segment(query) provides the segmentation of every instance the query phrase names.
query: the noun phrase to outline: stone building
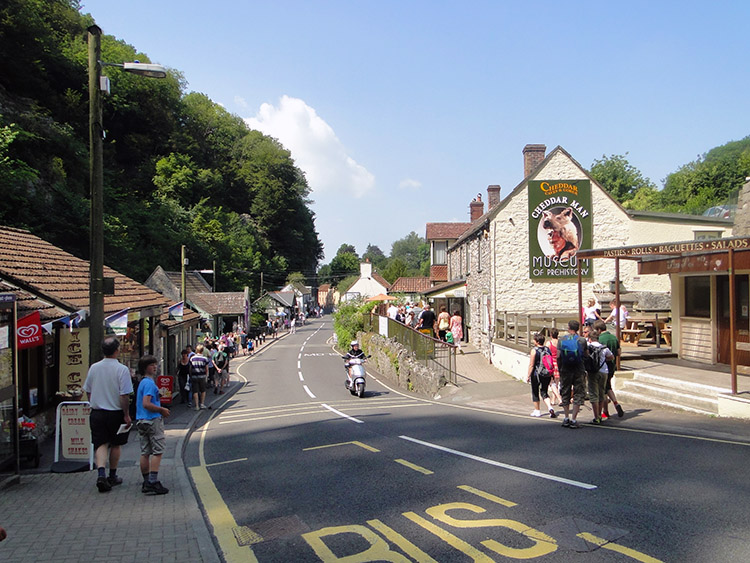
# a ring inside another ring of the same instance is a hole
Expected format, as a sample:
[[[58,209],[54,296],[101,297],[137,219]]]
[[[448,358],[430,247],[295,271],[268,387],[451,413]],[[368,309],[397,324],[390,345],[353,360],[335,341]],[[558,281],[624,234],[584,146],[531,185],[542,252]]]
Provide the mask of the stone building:
[[[489,210],[475,220],[448,250],[449,283],[465,279],[466,285],[467,322],[471,341],[478,345],[487,357],[501,353],[491,343],[495,318],[504,312],[524,313],[567,312],[574,314],[578,307],[576,251],[594,248],[607,248],[658,242],[727,236],[731,234],[731,221],[708,217],[626,210],[606,192],[569,153],[559,146],[547,155],[545,145],[527,145],[524,149],[524,179],[501,201],[497,185],[488,187]],[[637,263],[627,262],[620,267],[620,280],[629,292],[669,295],[671,284],[668,276],[639,275]],[[581,260],[584,301],[607,288],[615,277],[614,262]]]

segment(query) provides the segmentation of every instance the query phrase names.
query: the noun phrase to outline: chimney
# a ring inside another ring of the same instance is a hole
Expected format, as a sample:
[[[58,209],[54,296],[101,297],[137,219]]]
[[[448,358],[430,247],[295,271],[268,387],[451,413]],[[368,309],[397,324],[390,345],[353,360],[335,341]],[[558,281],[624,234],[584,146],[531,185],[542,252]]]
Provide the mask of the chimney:
[[[360,263],[360,279],[367,279],[372,277],[372,264],[368,261]]]
[[[488,195],[488,210],[491,209],[500,202],[500,195],[501,187],[498,185],[489,185],[487,189]]]
[[[481,194],[478,194],[476,198],[470,203],[470,221],[473,222],[479,218],[484,214],[484,204],[481,198]]]
[[[528,177],[538,166],[545,158],[546,146],[543,144],[528,144],[523,148],[524,162],[524,178]]]

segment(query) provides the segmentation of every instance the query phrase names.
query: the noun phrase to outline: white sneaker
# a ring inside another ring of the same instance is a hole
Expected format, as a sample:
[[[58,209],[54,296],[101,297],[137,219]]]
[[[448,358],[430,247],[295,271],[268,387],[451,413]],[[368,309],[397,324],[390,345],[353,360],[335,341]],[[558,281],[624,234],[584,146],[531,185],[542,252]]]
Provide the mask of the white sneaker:
[[[204,405],[206,404],[200,404],[200,405],[199,409],[204,410],[202,409],[206,409],[208,408]]]
[[[530,416],[535,417],[541,417],[541,413],[540,410],[534,410],[530,415]]]

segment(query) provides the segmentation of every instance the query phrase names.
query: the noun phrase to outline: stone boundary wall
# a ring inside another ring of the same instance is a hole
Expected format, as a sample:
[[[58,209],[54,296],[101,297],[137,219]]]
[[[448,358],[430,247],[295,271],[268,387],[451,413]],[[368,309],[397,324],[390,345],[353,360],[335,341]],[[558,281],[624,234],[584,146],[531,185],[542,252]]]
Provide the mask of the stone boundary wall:
[[[366,353],[372,356],[368,361],[372,368],[394,385],[402,390],[414,392],[431,397],[435,396],[446,383],[445,379],[429,370],[426,366],[413,359],[410,351],[402,345],[378,334],[367,332],[358,332],[357,337]]]

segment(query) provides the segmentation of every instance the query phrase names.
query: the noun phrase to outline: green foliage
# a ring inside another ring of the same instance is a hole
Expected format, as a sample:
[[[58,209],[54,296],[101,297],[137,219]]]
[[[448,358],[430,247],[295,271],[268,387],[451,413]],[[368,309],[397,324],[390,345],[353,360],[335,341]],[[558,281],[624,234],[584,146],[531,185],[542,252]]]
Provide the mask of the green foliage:
[[[364,260],[368,260],[372,263],[374,268],[379,268],[382,266],[384,266],[388,259],[380,248],[376,245],[368,244],[366,251],[361,258]]]
[[[202,269],[218,263],[217,289],[223,291],[256,288],[259,272],[274,272],[277,284],[291,271],[313,271],[322,257],[322,244],[315,229],[307,182],[286,149],[278,141],[248,128],[241,118],[229,113],[201,93],[184,93],[186,82],[181,73],[172,69],[165,80],[148,80],[108,66],[102,71],[111,79],[112,93],[103,100],[103,122],[107,135],[104,142],[105,252],[107,264],[134,278],[144,280],[158,264],[171,271],[180,268],[180,245],[187,245],[192,267]],[[91,15],[82,15],[76,0],[8,0],[0,5],[0,187],[0,221],[5,225],[26,228],[84,259],[88,254],[88,80],[86,30],[93,22]],[[118,38],[102,35],[102,59],[108,62],[149,61],[148,56]]]
[[[348,253],[355,254],[353,255],[358,256],[356,250],[354,246],[350,244],[345,243],[341,245],[337,251],[337,255]]]
[[[339,348],[346,351],[350,342],[355,339],[358,332],[364,331],[364,323],[372,307],[372,303],[364,303],[360,300],[353,300],[341,304],[338,309],[334,314],[334,331],[337,337]]]
[[[332,279],[332,283],[337,284],[341,280],[346,277],[359,274],[360,270],[360,262],[356,254],[348,252],[344,252],[336,255],[330,264],[330,274]]]
[[[667,177],[661,196],[661,205],[665,210],[692,213],[700,213],[709,207],[724,203],[741,189],[745,179],[750,173],[750,135],[739,141],[733,141],[715,148],[696,160],[683,166]]]
[[[292,272],[287,276],[286,281],[286,285],[296,283],[306,285],[306,279],[304,275],[300,272]]]
[[[428,259],[429,253],[429,248],[424,238],[419,236],[413,231],[405,237],[396,241],[392,244],[391,255],[391,259],[400,258],[406,265],[409,272],[418,272],[424,260]]]
[[[655,189],[655,186],[651,180],[643,177],[642,173],[627,161],[626,155],[612,155],[608,157],[603,155],[601,159],[595,160],[590,171],[591,176],[620,203],[633,199],[636,193],[642,189]]]
[[[408,275],[408,267],[404,260],[400,257],[395,257],[388,261],[388,265],[381,273],[384,278],[391,284],[400,277]]]

